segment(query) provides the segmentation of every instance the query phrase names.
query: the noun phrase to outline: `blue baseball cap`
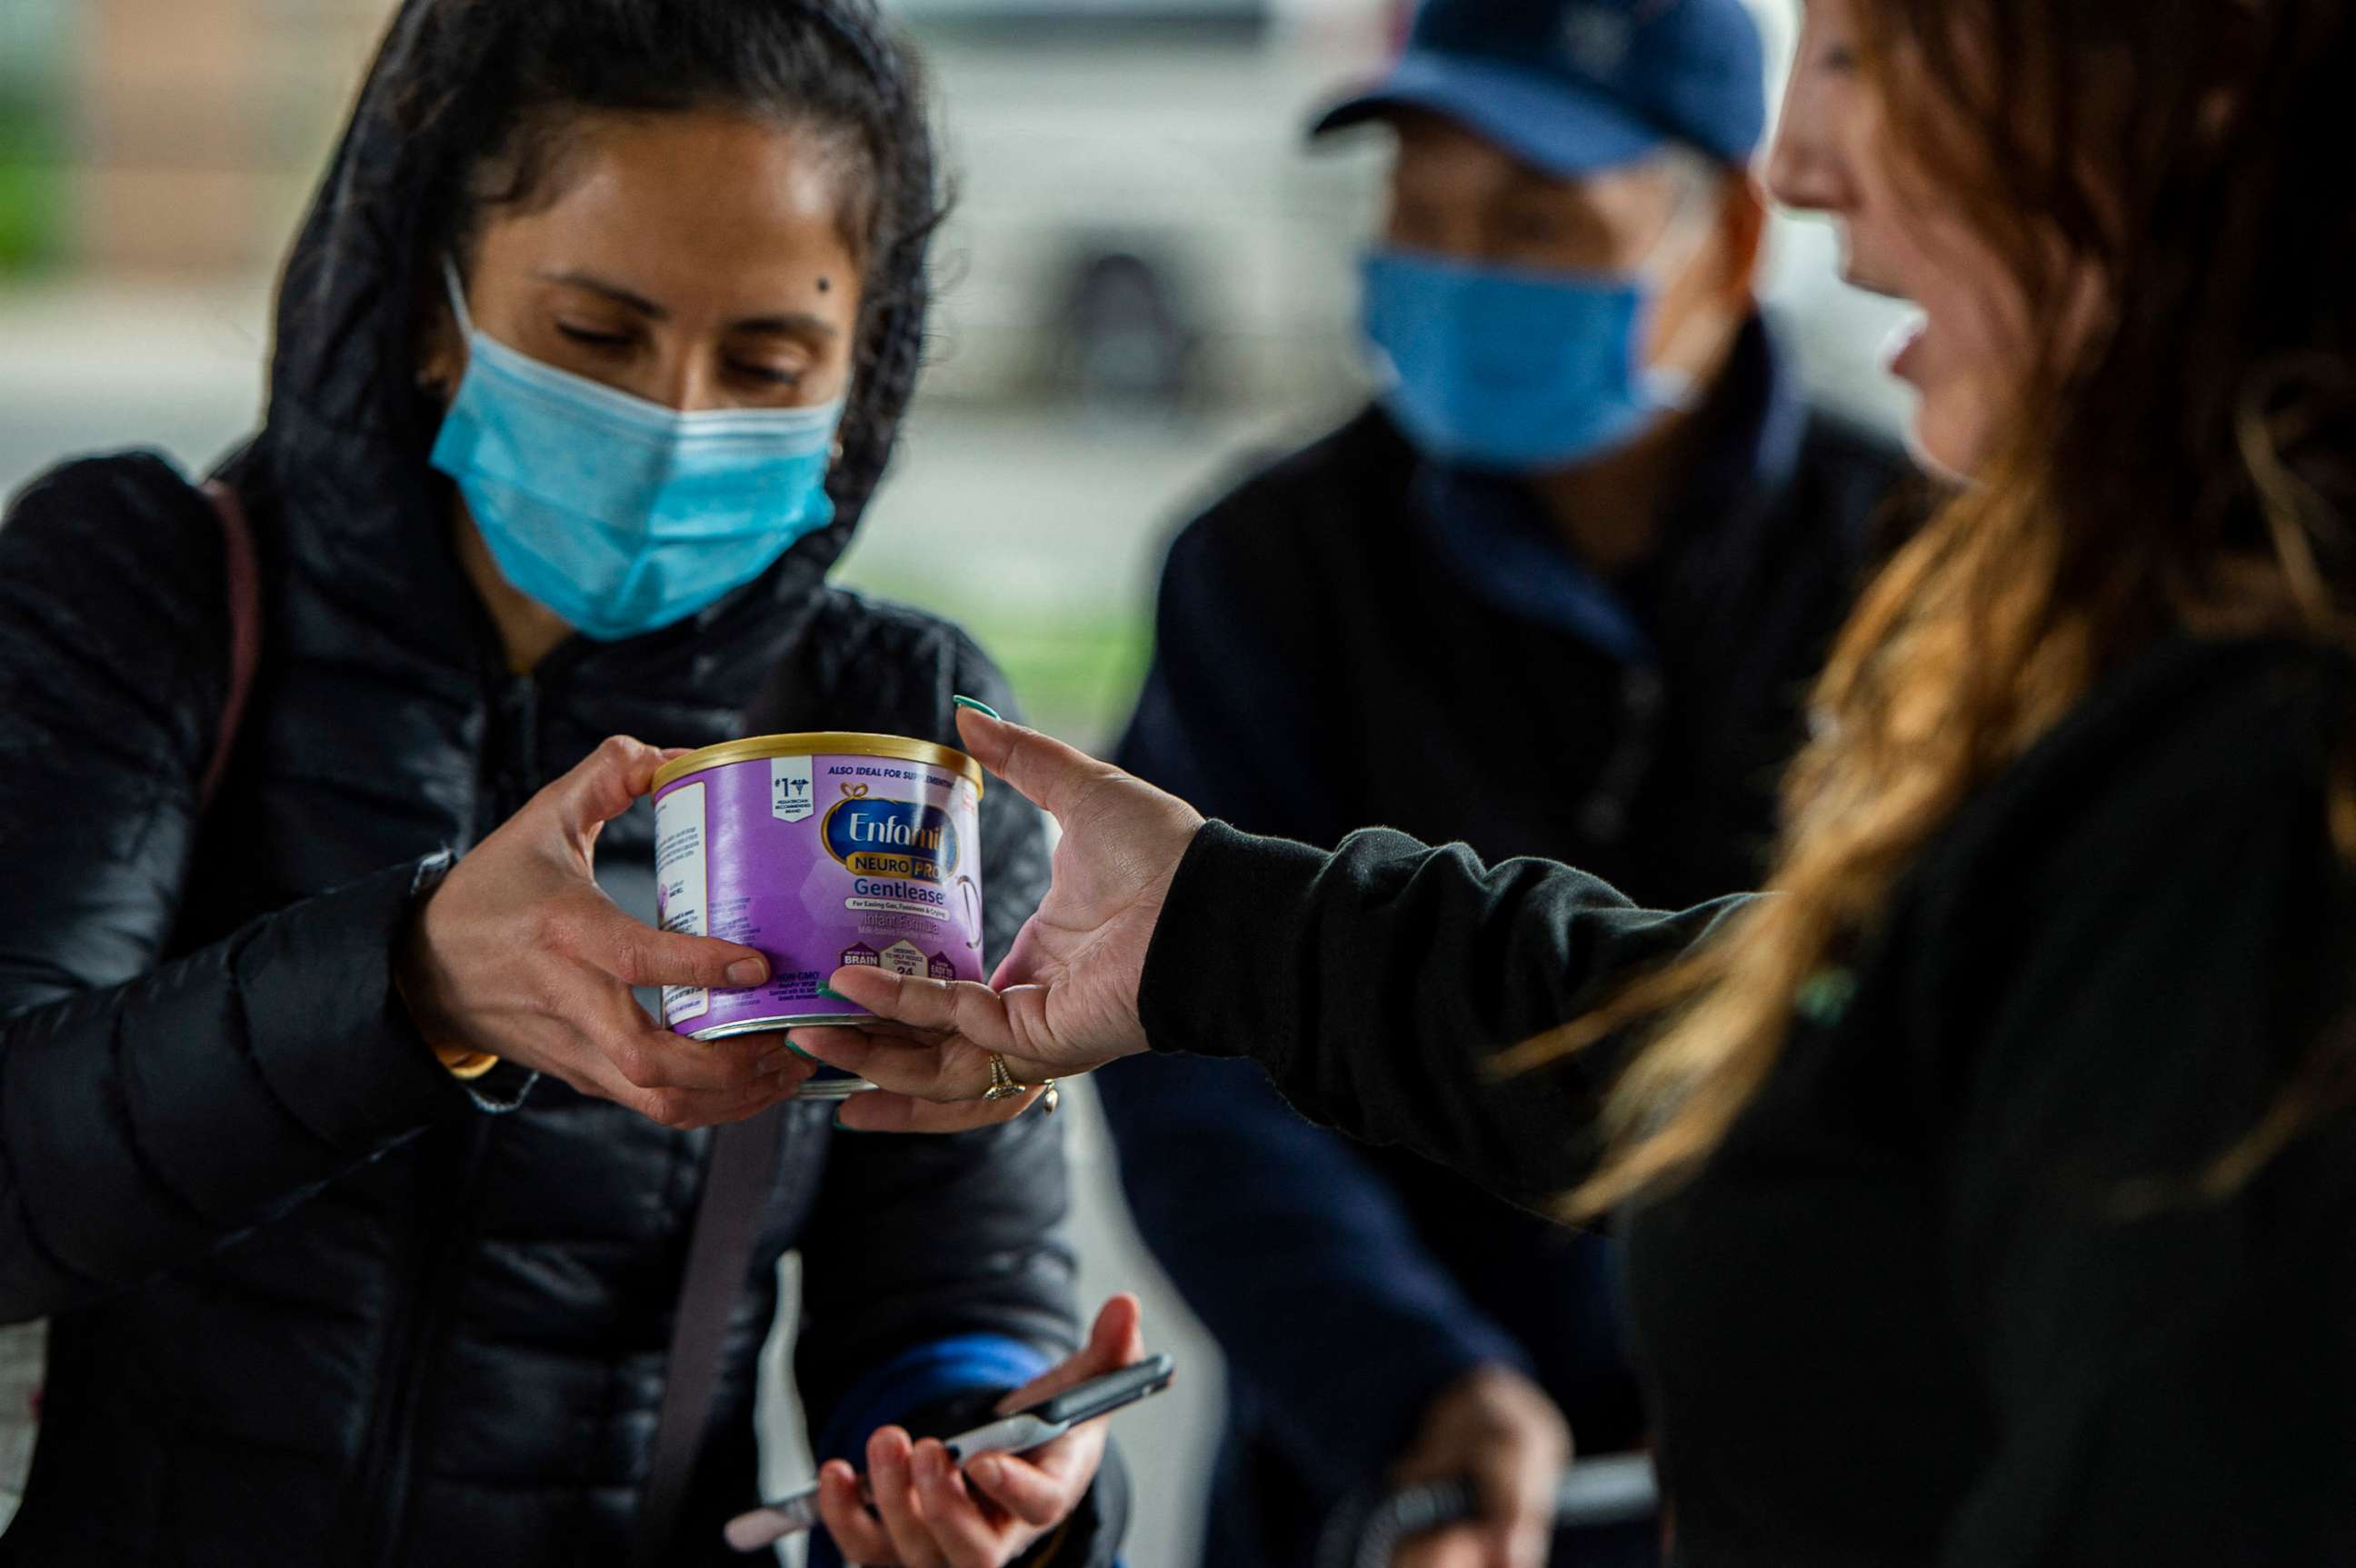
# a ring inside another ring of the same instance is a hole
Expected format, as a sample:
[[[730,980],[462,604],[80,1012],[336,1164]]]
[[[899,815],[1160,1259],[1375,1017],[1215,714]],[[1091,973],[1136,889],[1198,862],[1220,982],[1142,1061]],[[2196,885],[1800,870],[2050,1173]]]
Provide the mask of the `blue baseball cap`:
[[[1405,52],[1386,79],[1323,113],[1312,125],[1312,137],[1408,108],[1428,111],[1452,119],[1553,177],[1575,177],[1637,162],[1670,144],[1684,144],[1729,164],[1746,164],[1758,150],[1766,124],[1763,44],[1745,0],[1425,0],[1416,17]]]

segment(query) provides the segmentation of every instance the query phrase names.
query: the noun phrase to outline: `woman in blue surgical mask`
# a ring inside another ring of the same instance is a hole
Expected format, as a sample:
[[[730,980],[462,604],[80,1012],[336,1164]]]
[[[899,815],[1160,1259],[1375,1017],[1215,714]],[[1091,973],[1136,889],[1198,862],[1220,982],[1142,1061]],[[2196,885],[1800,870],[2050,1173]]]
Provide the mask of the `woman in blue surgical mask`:
[[[412,0],[401,6],[283,278],[267,421],[202,492],[152,456],[68,464],[16,498],[0,541],[0,1319],[49,1322],[44,1423],[9,1561],[579,1564],[723,1563],[723,1522],[763,1496],[753,1411],[782,1255],[802,1257],[796,1380],[825,1477],[816,1564],[1110,1563],[1125,1509],[1099,1432],[961,1472],[928,1435],[975,1424],[1023,1384],[1033,1396],[1141,1355],[1133,1302],[1113,1302],[1082,1348],[1063,1218],[1061,1128],[1042,1114],[961,1145],[840,1136],[828,1106],[793,1099],[812,1068],[773,1036],[696,1045],[659,1028],[634,987],[764,983],[759,950],[654,929],[650,779],[666,752],[760,730],[874,730],[955,743],[950,694],[1008,702],[1003,677],[958,628],[831,588],[826,579],[883,476],[919,365],[938,196],[916,63],[867,0]],[[712,1126],[737,1123],[773,1163],[740,1276],[717,1279],[709,1419],[658,1420]],[[982,803],[989,944],[1001,955],[1045,885],[1043,824],[1010,790]],[[678,1425],[677,1485],[650,1487],[659,1432]]]
[[[827,484],[851,386],[867,270],[844,202],[873,199],[844,188],[840,154],[808,134],[785,139],[762,125],[684,118],[605,127],[605,145],[627,148],[570,201],[495,209],[473,234],[455,234],[434,277],[447,312],[430,332],[420,384],[449,401],[429,461],[454,483],[461,558],[522,668],[573,633],[610,643],[658,631],[711,607],[836,519]],[[734,213],[708,203],[715,178],[743,184],[757,196]]]

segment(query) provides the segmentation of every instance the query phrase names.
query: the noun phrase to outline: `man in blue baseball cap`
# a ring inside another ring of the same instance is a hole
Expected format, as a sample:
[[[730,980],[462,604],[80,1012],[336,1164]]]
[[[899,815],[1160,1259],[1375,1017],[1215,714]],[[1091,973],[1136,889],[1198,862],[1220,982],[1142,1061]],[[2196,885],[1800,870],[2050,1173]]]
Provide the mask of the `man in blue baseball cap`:
[[[1242,828],[1326,845],[1373,822],[1500,858],[1537,853],[1592,870],[1650,908],[1682,908],[1754,885],[1774,825],[1773,781],[1801,737],[1803,693],[1845,610],[1883,499],[1907,470],[1896,446],[1813,412],[1797,397],[1753,294],[1765,209],[1748,166],[1763,134],[1765,81],[1759,32],[1740,0],[1429,0],[1393,72],[1321,117],[1315,134],[1383,126],[1397,144],[1387,219],[1365,265],[1364,328],[1382,392],[1342,430],[1262,469],[1177,536],[1161,587],[1156,657],[1118,761]],[[1620,1328],[1611,1245],[1509,1208],[1407,1154],[1358,1147],[1299,1119],[1245,1062],[1169,1058],[1123,1064],[1098,1075],[1140,1229],[1228,1356],[1230,1406],[1203,1560],[1220,1568],[1300,1568],[1349,1503],[1413,1481],[1472,1479],[1483,1502],[1478,1522],[1411,1543],[1413,1568],[1537,1568],[1547,1550],[1552,1476],[1564,1460],[1643,1446],[1648,1434]],[[1565,1541],[1561,1563],[1657,1563],[1656,1527]],[[1532,1079],[1500,1092],[1568,1093],[1564,1083]]]

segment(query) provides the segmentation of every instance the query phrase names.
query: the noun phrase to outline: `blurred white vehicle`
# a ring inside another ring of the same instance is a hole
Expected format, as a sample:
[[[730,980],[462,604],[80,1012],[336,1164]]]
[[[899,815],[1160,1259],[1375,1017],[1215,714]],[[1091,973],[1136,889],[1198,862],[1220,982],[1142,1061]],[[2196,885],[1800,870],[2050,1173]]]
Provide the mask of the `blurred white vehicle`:
[[[1322,8],[1286,0],[892,0],[929,61],[958,209],[939,249],[945,289],[931,388],[937,394],[1055,396],[1110,406],[1253,402],[1328,394],[1354,380],[1355,251],[1375,211],[1382,165],[1373,147],[1311,152],[1301,140],[1307,108],[1340,82],[1378,69],[1389,39],[1390,0],[1349,0]]]

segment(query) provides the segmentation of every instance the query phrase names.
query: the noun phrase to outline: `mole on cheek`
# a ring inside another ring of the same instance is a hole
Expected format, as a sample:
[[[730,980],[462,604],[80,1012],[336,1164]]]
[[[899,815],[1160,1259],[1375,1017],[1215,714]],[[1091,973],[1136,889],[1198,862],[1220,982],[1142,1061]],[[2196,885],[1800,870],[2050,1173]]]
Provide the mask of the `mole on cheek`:
[[[817,282],[818,290],[822,294],[831,292],[831,281],[830,277],[822,276]]]

